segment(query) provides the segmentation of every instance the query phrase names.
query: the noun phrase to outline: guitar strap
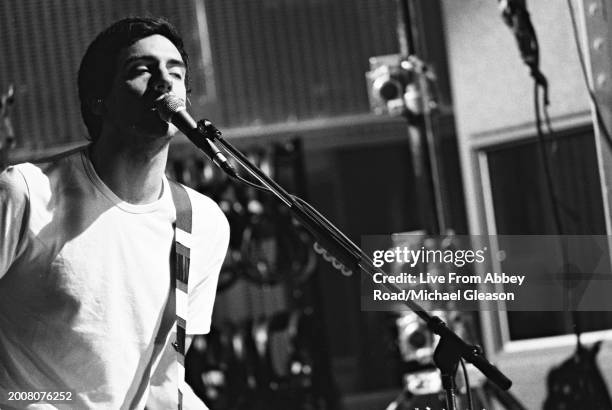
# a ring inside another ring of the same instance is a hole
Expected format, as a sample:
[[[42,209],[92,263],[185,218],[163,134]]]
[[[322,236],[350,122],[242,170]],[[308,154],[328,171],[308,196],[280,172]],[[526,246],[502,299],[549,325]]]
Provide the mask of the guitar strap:
[[[177,182],[169,181],[172,195],[176,210],[176,221],[174,225],[174,244],[171,253],[171,274],[174,287],[176,322],[176,332],[177,338],[173,345],[177,353],[178,375],[177,383],[178,389],[178,409],[182,410],[183,393],[186,389],[185,374],[185,359],[186,323],[188,304],[188,283],[190,260],[190,249],[192,226],[192,209],[190,200],[184,187]]]

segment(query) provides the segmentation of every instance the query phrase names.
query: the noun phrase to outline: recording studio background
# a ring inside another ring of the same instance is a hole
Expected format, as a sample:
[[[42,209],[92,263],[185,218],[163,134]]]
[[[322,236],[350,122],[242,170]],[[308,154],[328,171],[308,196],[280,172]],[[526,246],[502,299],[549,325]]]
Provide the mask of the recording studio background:
[[[7,95],[11,84],[10,120],[14,142],[8,160],[16,162],[49,155],[86,142],[76,90],[76,73],[80,59],[93,36],[113,21],[128,15],[164,15],[182,31],[191,60],[192,76],[189,112],[196,118],[208,118],[249,157],[288,190],[308,200],[358,244],[361,235],[421,231],[428,228],[420,214],[423,204],[405,117],[376,113],[371,100],[372,84],[365,79],[374,56],[398,55],[398,0],[7,0],[0,2],[0,93]],[[267,195],[230,182],[182,136],[173,141],[167,174],[213,197],[227,214],[232,228],[230,249],[222,272],[210,336],[196,340],[188,358],[188,376],[195,390],[214,408],[309,409],[384,409],[406,385],[406,374],[421,371],[406,367],[409,343],[428,343],[409,338],[427,333],[399,314],[360,311],[359,275],[345,276],[314,251],[310,235]],[[435,72],[436,126],[436,160],[444,226],[459,234],[554,234],[553,210],[544,189],[546,176],[540,160],[533,104],[533,81],[521,58],[512,31],[503,23],[497,0],[410,0],[416,55]],[[612,175],[612,149],[601,132],[577,56],[581,50],[603,120],[611,125],[611,89],[610,0],[542,0],[527,2],[539,41],[541,70],[548,77],[551,129],[546,144],[552,154],[552,174],[566,234],[611,234],[609,192],[606,188]],[[515,381],[511,392],[529,409],[541,407],[547,395],[547,373],[575,352],[571,318],[559,312],[474,312],[461,318],[474,341],[483,345],[489,358]],[[603,341],[596,359],[610,390],[612,386],[612,312],[590,312],[581,316],[584,344]],[[573,5],[580,51],[576,46],[569,5]]]

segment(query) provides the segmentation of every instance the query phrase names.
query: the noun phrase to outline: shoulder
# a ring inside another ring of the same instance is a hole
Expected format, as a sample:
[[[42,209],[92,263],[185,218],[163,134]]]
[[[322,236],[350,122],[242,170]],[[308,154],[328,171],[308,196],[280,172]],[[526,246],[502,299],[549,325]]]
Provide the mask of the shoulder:
[[[9,268],[24,243],[23,239],[28,231],[29,218],[31,206],[31,200],[28,185],[24,176],[23,169],[28,170],[32,165],[21,164],[16,166],[12,166],[0,173],[0,278],[2,278]]]
[[[29,190],[29,185],[37,179],[40,179],[42,175],[37,167],[29,163],[23,163],[17,165],[11,166],[1,173],[0,174],[0,199],[3,201],[22,201],[30,196]]]
[[[3,197],[9,196],[14,199],[18,198],[43,199],[48,199],[51,195],[53,181],[60,182],[66,182],[66,173],[72,172],[73,165],[80,155],[73,151],[71,151],[61,155],[34,163],[22,163],[10,167],[0,174],[0,190]]]
[[[225,254],[229,241],[230,229],[228,221],[225,215],[216,202],[204,195],[187,186],[180,184],[186,191],[190,201],[192,209],[192,238],[193,244],[192,248],[197,247],[199,254],[210,257],[220,253]]]
[[[216,230],[229,232],[229,224],[225,215],[216,202],[207,196],[200,193],[190,188],[185,186],[192,205],[193,211],[194,226],[202,225],[203,224],[209,228],[214,228]]]

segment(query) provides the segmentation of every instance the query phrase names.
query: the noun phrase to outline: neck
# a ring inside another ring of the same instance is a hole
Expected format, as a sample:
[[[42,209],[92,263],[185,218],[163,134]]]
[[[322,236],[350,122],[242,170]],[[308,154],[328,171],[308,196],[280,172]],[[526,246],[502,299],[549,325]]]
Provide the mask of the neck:
[[[144,204],[153,202],[161,197],[162,189],[162,180],[166,166],[169,143],[169,140],[157,141],[129,146],[125,144],[117,143],[120,139],[102,136],[91,146],[90,155],[93,166],[100,179],[121,199],[131,204]]]

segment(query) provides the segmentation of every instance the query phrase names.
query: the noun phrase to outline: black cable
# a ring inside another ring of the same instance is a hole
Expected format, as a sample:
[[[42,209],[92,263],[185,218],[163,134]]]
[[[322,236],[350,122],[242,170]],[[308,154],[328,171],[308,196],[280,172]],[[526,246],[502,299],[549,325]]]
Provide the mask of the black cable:
[[[608,144],[612,147],[612,140],[602,116],[597,99],[593,90],[590,85],[582,48],[580,44],[574,8],[572,4],[572,0],[567,0],[567,3],[571,20],[574,40],[584,81],[590,98],[594,106],[595,113],[597,122]]]
[[[548,84],[545,76],[539,69],[539,47],[535,31],[526,10],[506,8],[503,15],[507,24],[512,28],[519,43],[519,47],[523,61],[529,66],[534,82],[534,105],[539,152],[544,172],[545,183],[553,215],[553,224],[557,235],[562,236],[564,231],[560,213],[560,202],[555,191],[546,144],[546,139],[542,127],[539,90],[541,86],[543,93],[543,111],[549,136],[555,140],[553,130],[547,108],[549,104],[548,93]],[[574,38],[585,83],[590,97],[594,106],[597,121],[601,131],[610,147],[612,147],[612,141],[603,120],[594,92],[590,87],[583,53],[579,41],[575,15],[571,0],[567,0],[573,29]],[[563,263],[563,272],[564,280],[569,280],[569,257],[566,242],[560,237],[561,256]],[[581,329],[579,317],[577,311],[572,311],[573,330],[577,337],[579,346]],[[571,302],[572,296],[572,288],[566,283],[566,296]]]
[[[557,197],[554,189],[554,185],[548,157],[546,150],[546,140],[542,128],[542,124],[539,99],[540,99],[539,94],[540,85],[536,82],[534,84],[534,106],[536,121],[536,126],[539,151],[544,171],[545,181],[546,187],[553,213],[553,223],[557,235],[562,235],[563,229],[558,204]]]
[[[232,178],[236,180],[254,188],[261,191],[269,193],[271,192],[269,188],[263,185],[260,185],[246,179],[238,174],[235,175],[225,174]]]
[[[552,127],[551,122],[551,121],[548,110],[548,105],[544,104],[542,108],[543,108],[544,118],[545,118],[545,122],[550,139],[554,142],[555,142],[555,133]]]
[[[553,224],[557,235],[563,235],[564,231],[560,211],[559,200],[555,190],[550,163],[550,159],[547,152],[545,135],[542,130],[542,122],[540,110],[539,93],[540,86],[536,81],[534,84],[534,108],[536,120],[536,126],[539,150],[544,171],[546,188],[551,206],[553,215]],[[567,268],[568,262],[566,245],[565,241],[561,241],[562,253],[562,257],[564,268]],[[552,128],[545,103],[543,110],[550,133],[552,134]]]
[[[466,391],[468,402],[468,406],[470,410],[473,410],[473,403],[472,394],[470,388],[469,378],[465,363],[463,359],[461,357],[460,362],[464,376]]]
[[[546,140],[542,128],[542,123],[540,109],[540,100],[539,93],[540,85],[536,80],[534,83],[534,108],[536,120],[536,126],[539,150],[545,176],[545,182],[553,216],[553,224],[557,235],[562,236],[564,232],[560,213],[559,200],[554,188],[554,184],[550,167],[549,159],[546,147]],[[569,280],[569,264],[567,242],[560,237],[561,256],[563,264],[563,276],[565,281]],[[580,339],[581,327],[579,321],[578,315],[576,311],[572,311],[573,330],[576,335],[579,345]],[[546,100],[543,109],[546,119],[547,125],[552,135],[552,128],[548,114]],[[571,302],[572,296],[572,289],[569,283],[565,283],[566,295]]]

